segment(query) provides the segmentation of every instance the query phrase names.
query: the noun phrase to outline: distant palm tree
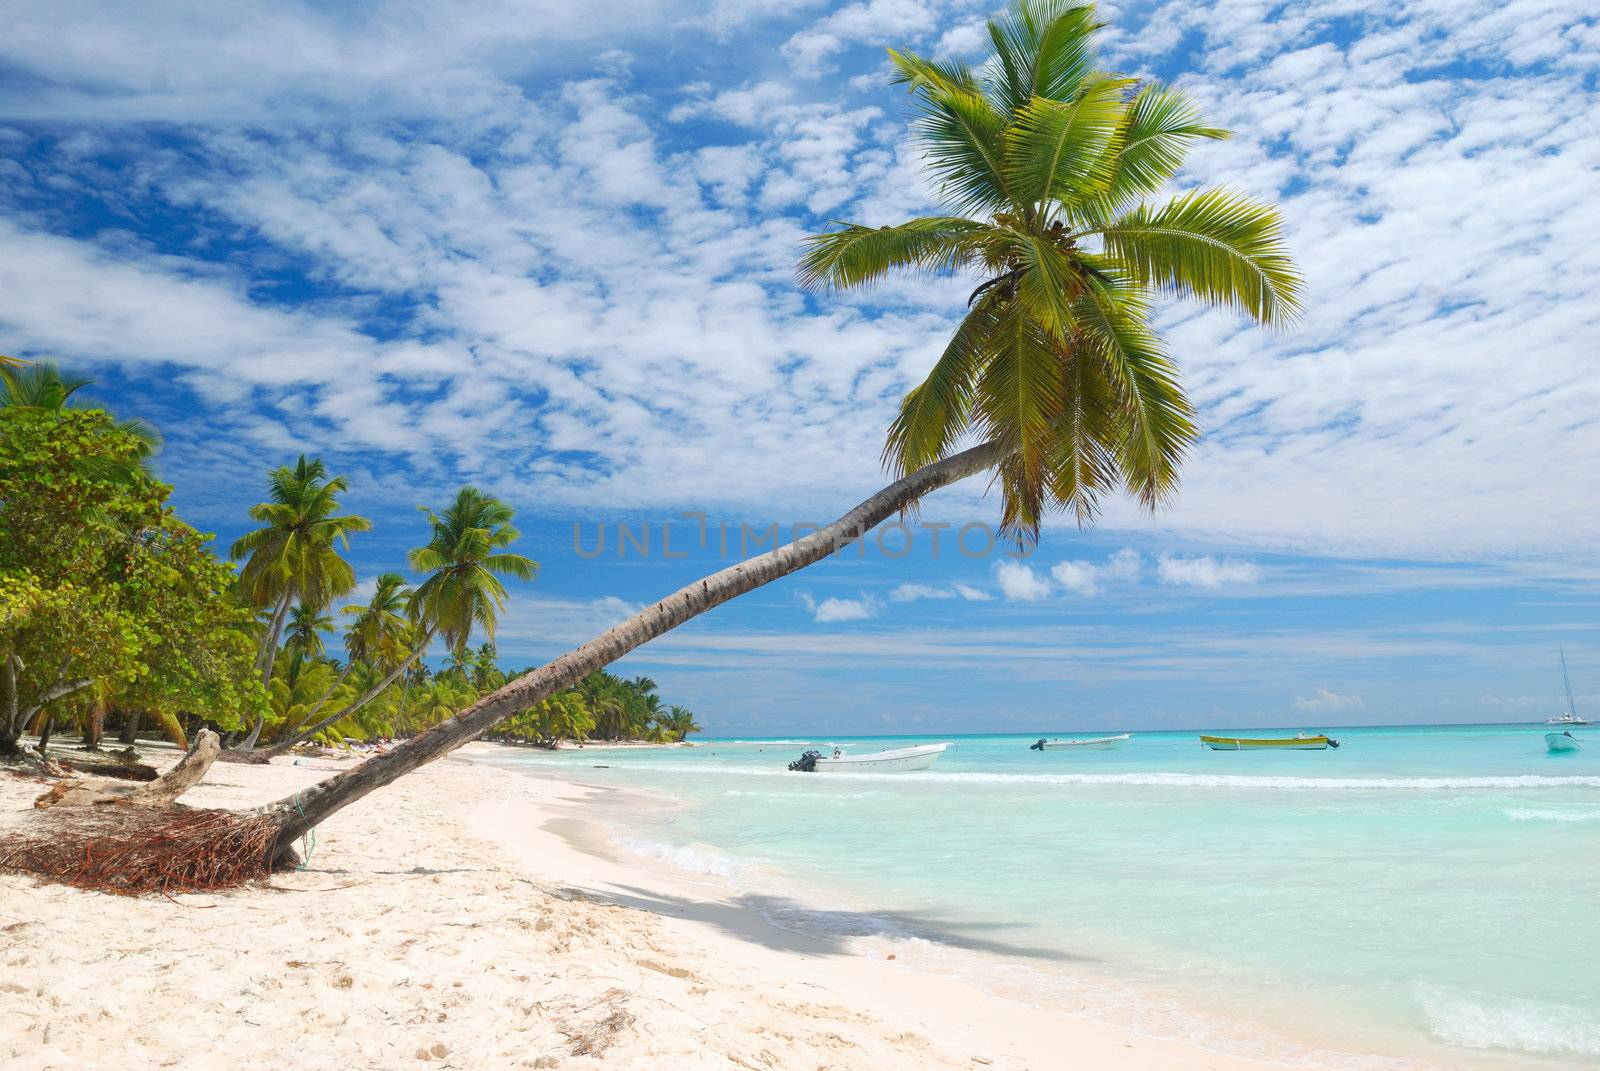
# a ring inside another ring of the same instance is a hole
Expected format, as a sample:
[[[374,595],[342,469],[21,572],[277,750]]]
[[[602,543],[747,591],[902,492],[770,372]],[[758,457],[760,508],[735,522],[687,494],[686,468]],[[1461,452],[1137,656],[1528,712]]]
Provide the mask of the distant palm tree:
[[[702,727],[697,722],[693,713],[683,706],[673,704],[666,713],[657,715],[657,722],[677,741],[683,741],[689,733],[702,731]]]
[[[424,508],[432,526],[429,542],[407,556],[413,570],[430,574],[408,596],[407,607],[417,636],[408,654],[392,670],[348,706],[329,716],[333,721],[355,713],[381,694],[425,654],[435,636],[444,638],[468,691],[477,662],[466,650],[473,626],[480,626],[492,642],[497,614],[503,609],[506,592],[497,575],[504,574],[531,581],[537,574],[538,564],[521,555],[503,550],[521,535],[511,523],[515,510],[471,486],[460,488],[454,502],[441,515]],[[430,704],[451,691],[436,688],[425,697]],[[315,728],[272,748],[281,751]]]
[[[537,575],[538,564],[521,555],[503,550],[521,535],[511,523],[514,512],[511,507],[469,485],[460,489],[454,502],[440,515],[424,508],[433,529],[428,543],[409,553],[408,562],[414,572],[430,574],[416,589],[413,604],[416,617],[432,633],[441,637],[450,651],[463,653],[474,627],[480,627],[492,643],[498,613],[503,610],[506,593],[500,574],[530,581]]]
[[[891,52],[898,75],[917,98],[924,158],[941,188],[948,213],[883,228],[854,225],[812,238],[799,268],[802,283],[817,288],[861,287],[898,270],[969,274],[975,284],[967,312],[925,380],[908,394],[888,431],[885,458],[899,477],[826,526],[769,552],[721,569],[666,596],[581,646],[521,676],[392,751],[273,805],[279,852],[335,811],[589,677],[615,660],[707,611],[819,561],[943,487],[984,472],[997,471],[1002,523],[1017,540],[1032,540],[1049,508],[1071,509],[1081,524],[1092,519],[1100,497],[1121,487],[1152,508],[1175,491],[1179,463],[1197,433],[1175,366],[1149,321],[1156,301],[1169,294],[1241,311],[1264,324],[1286,324],[1299,308],[1300,281],[1285,249],[1277,210],[1227,192],[1201,189],[1149,206],[1195,142],[1222,136],[1185,96],[1169,88],[1104,74],[1093,51],[1093,6],[1059,0],[1018,0],[989,27],[994,53],[978,68]],[[585,692],[592,713],[601,721],[597,697]]]
[[[322,634],[333,629],[334,621],[323,608],[306,605],[298,605],[290,612],[284,642],[286,651],[292,651],[304,658],[320,658],[327,652]]]
[[[300,456],[295,468],[281,467],[269,474],[269,501],[252,506],[249,513],[264,526],[237,539],[230,549],[231,559],[246,561],[240,573],[240,590],[255,608],[272,608],[270,623],[260,638],[257,663],[265,682],[269,682],[284,623],[294,602],[320,610],[355,586],[354,570],[339,554],[336,543],[347,547],[350,534],[369,530],[372,524],[364,517],[338,515],[338,495],[349,489],[344,477],[329,477],[323,462]]]
[[[296,729],[297,725],[315,718],[334,694],[359,667],[376,674],[365,689],[357,682],[356,689],[364,696],[378,680],[406,659],[410,652],[409,644],[414,630],[408,616],[412,592],[400,573],[379,574],[373,594],[364,606],[346,606],[341,613],[353,618],[345,634],[347,661],[337,677],[305,712],[299,723],[287,724],[278,735],[278,742],[266,750],[269,754],[280,753],[314,736],[328,726],[354,712],[354,708],[340,707],[328,716],[304,729]]]

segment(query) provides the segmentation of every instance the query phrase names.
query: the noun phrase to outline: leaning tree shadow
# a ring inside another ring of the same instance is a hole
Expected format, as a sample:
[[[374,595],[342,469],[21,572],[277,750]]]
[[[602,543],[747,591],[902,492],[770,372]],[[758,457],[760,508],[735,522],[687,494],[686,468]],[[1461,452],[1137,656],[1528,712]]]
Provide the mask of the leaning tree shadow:
[[[1005,923],[956,922],[931,913],[889,909],[862,912],[820,908],[786,897],[744,893],[726,900],[693,899],[630,886],[612,886],[605,889],[567,890],[589,899],[709,924],[739,939],[780,951],[794,951],[816,955],[848,955],[848,940],[860,937],[913,938],[952,948],[1054,962],[1093,962],[1094,957],[985,937],[978,932],[1008,929]]]

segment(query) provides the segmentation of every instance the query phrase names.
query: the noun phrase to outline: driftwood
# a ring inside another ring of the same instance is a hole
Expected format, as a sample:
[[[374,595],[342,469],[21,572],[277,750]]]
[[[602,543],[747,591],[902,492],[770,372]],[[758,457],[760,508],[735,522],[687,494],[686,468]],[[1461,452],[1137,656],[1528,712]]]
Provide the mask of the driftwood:
[[[35,808],[108,804],[118,804],[150,807],[169,804],[202,780],[220,750],[220,740],[214,732],[202,730],[193,749],[168,772],[152,781],[142,784],[106,778],[91,778],[61,782],[35,800]]]
[[[68,772],[68,776],[77,775],[84,775],[139,782],[152,782],[158,779],[159,773],[155,767],[141,763],[88,763],[66,759],[61,763]]]

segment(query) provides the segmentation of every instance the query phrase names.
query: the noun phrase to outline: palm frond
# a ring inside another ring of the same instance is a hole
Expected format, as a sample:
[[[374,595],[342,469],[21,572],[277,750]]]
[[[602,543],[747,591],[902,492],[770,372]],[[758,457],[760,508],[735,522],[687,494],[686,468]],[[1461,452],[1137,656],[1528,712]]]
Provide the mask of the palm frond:
[[[1099,359],[1124,415],[1124,432],[1119,437],[1117,464],[1128,492],[1150,509],[1159,506],[1176,488],[1179,463],[1198,437],[1193,409],[1181,386],[1177,369],[1147,321],[1148,306],[1134,291],[1117,291],[1102,284],[1093,286],[1079,302],[1078,319],[1083,360]]]
[[[1014,115],[1036,97],[1069,101],[1081,80],[1092,71],[1095,63],[1092,36],[1101,24],[1095,21],[1093,4],[1055,0],[1023,0],[1002,18],[989,21],[988,27],[995,59],[985,85],[997,108]]]
[[[1063,403],[1050,432],[1048,461],[1050,499],[1058,506],[1072,511],[1081,527],[1090,523],[1098,512],[1100,497],[1118,483],[1119,460],[1116,446],[1122,438],[1118,428],[1119,401],[1105,374],[1105,365],[1077,349],[1068,352],[1064,373]]]
[[[1123,93],[1133,82],[1129,79],[1102,77],[1086,83],[1071,102],[1035,97],[1017,112],[1005,135],[1005,173],[1009,188],[1021,203],[1037,206],[1041,217],[1048,202],[1078,203],[1105,192],[1115,174],[1116,144],[1122,132],[1125,109]]]
[[[925,152],[924,158],[940,186],[943,198],[960,214],[986,214],[1004,205],[1008,199],[1002,167],[1002,141],[1006,120],[975,85],[958,83],[941,76],[937,65],[911,54],[890,50],[890,59],[919,100],[919,116],[914,127]]]
[[[985,224],[959,217],[920,217],[895,226],[871,227],[845,223],[840,230],[807,237],[798,272],[799,285],[811,291],[827,287],[841,289],[865,285],[896,269],[948,274],[966,265],[973,256],[977,241],[987,229]]]
[[[1155,82],[1144,85],[1127,111],[1123,129],[1114,146],[1113,174],[1106,192],[1089,206],[1084,218],[1105,222],[1126,208],[1135,199],[1156,193],[1180,170],[1193,143],[1199,140],[1224,140],[1232,136],[1229,131],[1206,124],[1196,103],[1182,92]]]
[[[970,421],[973,394],[980,365],[994,343],[998,298],[991,293],[983,296],[958,326],[951,339],[924,380],[906,394],[889,429],[883,456],[886,465],[902,476],[944,456],[961,435]]]
[[[1263,324],[1285,325],[1293,321],[1300,308],[1301,280],[1283,241],[1281,217],[1276,209],[1225,190],[1200,190],[1178,197],[1158,208],[1141,206],[1093,232],[1103,240],[1107,255],[1135,281],[1212,304],[1244,311]]]

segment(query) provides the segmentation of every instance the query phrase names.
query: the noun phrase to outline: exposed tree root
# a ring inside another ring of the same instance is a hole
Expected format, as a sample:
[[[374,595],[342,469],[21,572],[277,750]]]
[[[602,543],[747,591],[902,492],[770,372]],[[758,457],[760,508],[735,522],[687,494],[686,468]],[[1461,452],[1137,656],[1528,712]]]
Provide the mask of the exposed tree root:
[[[270,816],[171,805],[162,807],[116,806],[58,807],[43,813],[0,843],[0,872],[29,875],[50,882],[121,895],[215,891],[266,878],[273,869],[272,855],[279,823]]]

